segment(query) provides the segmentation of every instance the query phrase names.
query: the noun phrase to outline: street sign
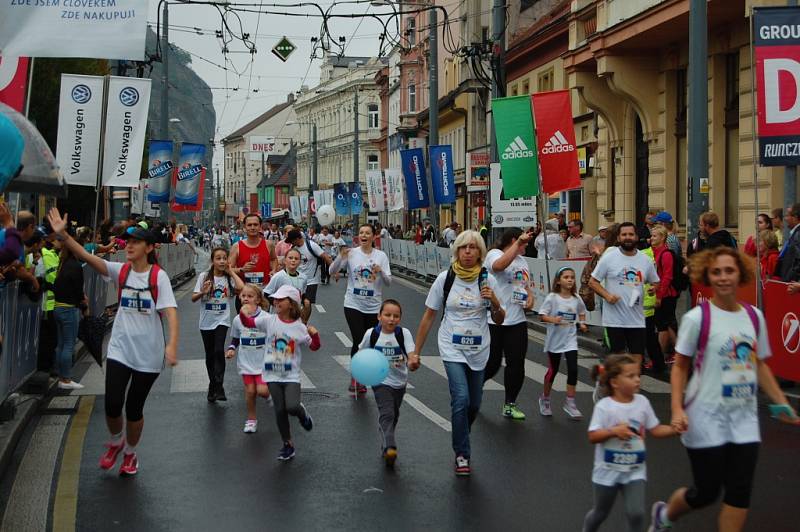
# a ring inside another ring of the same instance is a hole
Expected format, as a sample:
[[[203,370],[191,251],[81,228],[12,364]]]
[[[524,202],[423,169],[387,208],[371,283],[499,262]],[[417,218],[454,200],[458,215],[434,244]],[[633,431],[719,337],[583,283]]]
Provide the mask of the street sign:
[[[297,47],[293,44],[284,36],[272,49],[272,53],[278,57],[281,61],[286,62],[289,57],[296,48]]]
[[[271,218],[272,216],[272,204],[269,202],[262,202],[261,205],[261,215],[262,219]]]

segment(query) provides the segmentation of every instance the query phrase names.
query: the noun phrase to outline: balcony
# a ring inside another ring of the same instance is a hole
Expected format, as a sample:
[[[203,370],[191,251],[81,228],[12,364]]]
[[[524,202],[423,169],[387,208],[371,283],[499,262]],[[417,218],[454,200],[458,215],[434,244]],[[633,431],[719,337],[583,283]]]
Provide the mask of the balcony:
[[[400,123],[397,128],[398,131],[413,132],[417,130],[419,126],[416,113],[410,113],[406,114],[400,114]]]
[[[368,140],[373,141],[380,139],[381,135],[381,130],[378,128],[369,128],[367,131],[367,136]]]

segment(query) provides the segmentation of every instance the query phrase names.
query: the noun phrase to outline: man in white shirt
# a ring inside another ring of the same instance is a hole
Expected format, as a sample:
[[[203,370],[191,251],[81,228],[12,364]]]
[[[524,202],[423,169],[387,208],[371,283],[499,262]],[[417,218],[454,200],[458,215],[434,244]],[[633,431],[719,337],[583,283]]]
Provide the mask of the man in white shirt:
[[[333,235],[331,235],[328,226],[323,226],[320,234],[316,235],[316,242],[322,249],[326,253],[330,256],[333,256],[332,250],[334,239]],[[327,268],[321,268],[321,284],[327,285],[329,282],[330,276]]]
[[[535,246],[537,250],[537,254],[539,258],[547,258],[555,260],[564,259],[567,257],[566,245],[559,233],[557,219],[550,219],[545,224],[545,231],[539,234],[535,241]],[[545,235],[547,239],[547,255],[545,252]]]
[[[291,244],[298,249],[301,255],[301,263],[298,269],[307,279],[306,297],[313,305],[316,300],[317,287],[321,279],[321,270],[328,267],[332,261],[329,255],[317,244],[309,239],[304,238],[303,233],[297,229],[293,229],[287,233],[286,242]],[[322,261],[324,265],[318,263]]]
[[[452,245],[455,240],[457,236],[457,232],[458,222],[453,222],[444,230],[443,237],[445,242],[448,247]]]

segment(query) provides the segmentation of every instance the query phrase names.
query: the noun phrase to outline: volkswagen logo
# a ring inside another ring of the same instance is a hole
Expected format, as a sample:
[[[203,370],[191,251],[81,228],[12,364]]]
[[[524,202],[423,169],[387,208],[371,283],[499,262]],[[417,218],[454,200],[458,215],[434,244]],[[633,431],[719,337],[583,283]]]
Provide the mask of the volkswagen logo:
[[[74,102],[80,105],[86,104],[90,101],[92,94],[91,90],[88,86],[83,84],[80,84],[73,87],[71,92],[71,96]]]
[[[788,352],[792,354],[796,353],[800,348],[800,320],[796,314],[792,312],[788,312],[784,317],[782,321],[781,332],[783,344]]]
[[[121,103],[126,106],[129,107],[135,106],[139,100],[139,94],[138,90],[132,87],[125,87],[120,91],[119,98]]]

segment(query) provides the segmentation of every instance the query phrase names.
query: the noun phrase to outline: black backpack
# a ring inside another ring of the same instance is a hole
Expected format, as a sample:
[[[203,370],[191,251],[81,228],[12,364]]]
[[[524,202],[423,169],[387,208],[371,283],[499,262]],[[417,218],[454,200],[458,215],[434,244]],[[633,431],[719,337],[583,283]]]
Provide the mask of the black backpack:
[[[451,266],[448,270],[445,280],[443,288],[443,292],[442,315],[440,319],[443,320],[446,307],[447,300],[448,298],[456,277],[456,273]],[[482,267],[479,276],[479,280],[482,275],[489,273],[486,267]]]
[[[396,327],[394,332],[397,343],[400,348],[403,355],[407,356],[404,339],[403,329],[400,327]],[[381,332],[381,326],[379,323],[372,331],[370,336],[369,345],[370,348],[374,348],[380,336]]]
[[[667,251],[673,256],[673,274],[672,285],[679,293],[689,288],[690,284],[690,280],[688,275],[684,273],[685,261],[681,255],[676,254],[673,250],[668,248]]]

